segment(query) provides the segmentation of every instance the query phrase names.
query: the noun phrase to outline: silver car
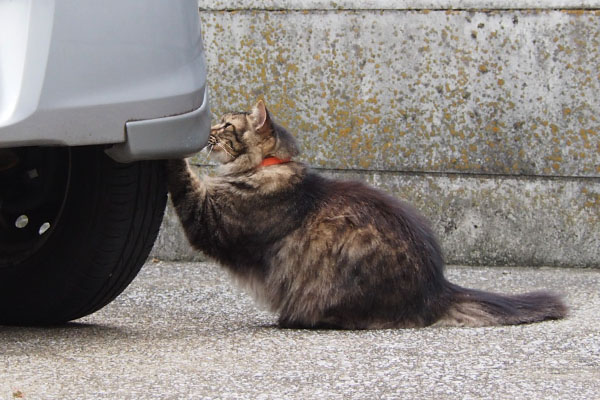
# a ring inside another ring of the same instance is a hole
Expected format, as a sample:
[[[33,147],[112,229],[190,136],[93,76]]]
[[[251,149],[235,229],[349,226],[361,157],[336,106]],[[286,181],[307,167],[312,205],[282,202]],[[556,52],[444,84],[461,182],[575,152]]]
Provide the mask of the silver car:
[[[198,11],[197,0],[16,0],[0,0],[0,324],[55,324],[78,318],[98,310],[116,297],[134,278],[146,259],[158,232],[166,202],[166,185],[162,159],[187,156],[205,146],[210,128],[205,62]]]

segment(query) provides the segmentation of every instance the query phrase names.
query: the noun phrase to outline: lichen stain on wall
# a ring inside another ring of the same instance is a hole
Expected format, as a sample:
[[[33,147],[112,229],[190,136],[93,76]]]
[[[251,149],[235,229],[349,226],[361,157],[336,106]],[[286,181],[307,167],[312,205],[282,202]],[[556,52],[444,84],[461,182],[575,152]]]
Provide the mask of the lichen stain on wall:
[[[538,175],[593,176],[600,172],[599,110],[600,42],[598,12],[522,11],[468,12],[422,11],[254,11],[222,12],[201,12],[209,67],[212,108],[215,116],[227,110],[247,109],[259,98],[264,98],[274,116],[298,138],[304,150],[304,160],[316,166],[328,168]]]

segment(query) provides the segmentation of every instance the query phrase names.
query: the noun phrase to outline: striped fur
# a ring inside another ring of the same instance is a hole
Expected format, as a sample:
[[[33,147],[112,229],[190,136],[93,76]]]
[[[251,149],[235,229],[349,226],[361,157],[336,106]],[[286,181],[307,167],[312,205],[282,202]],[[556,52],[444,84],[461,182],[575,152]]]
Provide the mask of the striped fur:
[[[252,112],[228,114],[212,129],[210,141],[211,153],[222,165],[217,176],[198,178],[190,170],[185,160],[169,160],[168,165],[169,188],[173,203],[191,244],[220,263],[272,310],[278,313],[281,327],[361,329],[443,326],[479,326],[528,323],[565,317],[567,309],[557,296],[543,292],[516,296],[505,296],[462,288],[447,281],[443,273],[444,265],[440,248],[426,221],[410,206],[376,189],[359,182],[337,181],[320,176],[296,161],[265,167],[259,166],[263,158],[271,156],[286,159],[298,154],[296,142],[290,134],[272,121],[263,103],[259,102]]]

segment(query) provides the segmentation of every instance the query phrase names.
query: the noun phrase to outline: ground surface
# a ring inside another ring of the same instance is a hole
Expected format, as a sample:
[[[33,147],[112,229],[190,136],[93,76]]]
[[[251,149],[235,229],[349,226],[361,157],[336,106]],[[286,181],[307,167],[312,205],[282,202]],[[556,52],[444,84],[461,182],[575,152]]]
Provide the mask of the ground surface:
[[[565,293],[572,312],[567,320],[515,327],[364,331],[360,332],[280,330],[274,326],[277,317],[256,308],[249,297],[233,288],[225,274],[210,263],[159,263],[147,264],[136,280],[117,300],[96,314],[66,326],[45,329],[0,327],[0,399],[185,399],[208,398],[237,399],[374,399],[378,398],[437,399],[453,398],[536,399],[541,398],[600,399],[600,270],[489,268],[449,267],[448,276],[455,282],[473,287],[509,292],[548,288]]]

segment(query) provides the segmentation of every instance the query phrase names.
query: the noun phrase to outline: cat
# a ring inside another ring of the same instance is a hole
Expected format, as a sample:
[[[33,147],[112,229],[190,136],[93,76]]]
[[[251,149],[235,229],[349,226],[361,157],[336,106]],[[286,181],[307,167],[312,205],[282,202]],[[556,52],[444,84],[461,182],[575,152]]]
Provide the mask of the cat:
[[[544,291],[519,295],[503,295],[462,288],[446,280],[441,249],[426,220],[407,204],[381,191],[360,182],[335,180],[321,176],[293,158],[300,154],[294,136],[273,121],[263,101],[259,101],[250,112],[228,113],[210,131],[208,148],[211,156],[221,164],[217,176],[198,178],[190,169],[185,159],[167,160],[168,185],[173,204],[191,245],[217,261],[239,281],[252,289],[256,297],[279,315],[278,323],[281,328],[324,328],[349,329],[413,328],[431,326],[485,326],[528,323],[565,317],[567,309],[559,296]]]

